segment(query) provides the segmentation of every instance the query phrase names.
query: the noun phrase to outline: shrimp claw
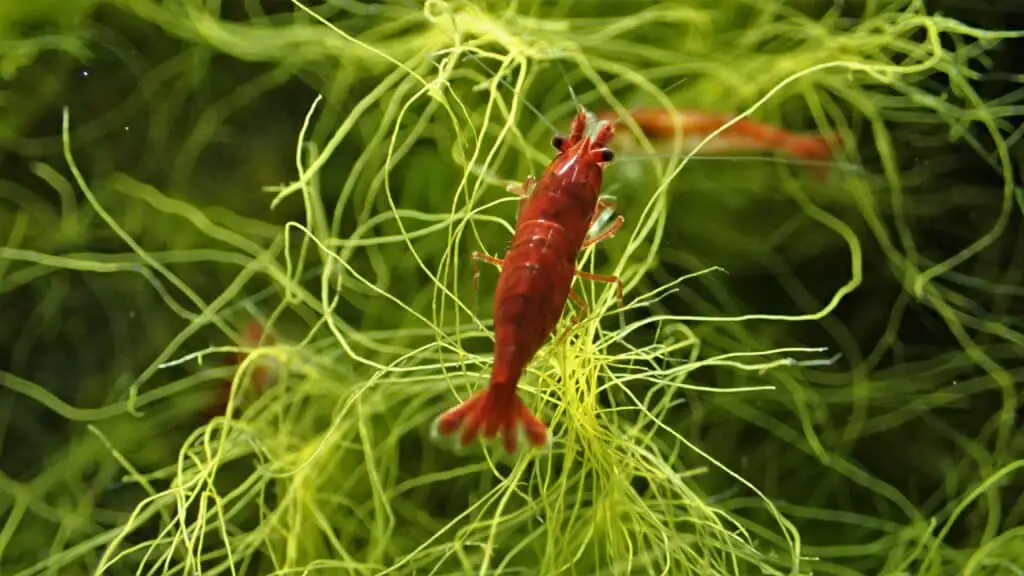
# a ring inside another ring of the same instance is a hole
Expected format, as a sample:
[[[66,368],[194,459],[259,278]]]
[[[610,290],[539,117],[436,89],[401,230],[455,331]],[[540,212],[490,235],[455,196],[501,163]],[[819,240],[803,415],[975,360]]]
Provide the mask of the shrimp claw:
[[[505,450],[510,454],[515,452],[517,447],[519,426],[521,425],[530,444],[536,448],[547,444],[548,434],[546,426],[533,414],[522,400],[515,394],[507,398],[490,385],[487,389],[477,392],[462,403],[442,414],[436,421],[437,432],[445,436],[452,434],[461,428],[460,442],[462,446],[466,446],[482,432],[483,438],[492,439],[501,433]]]

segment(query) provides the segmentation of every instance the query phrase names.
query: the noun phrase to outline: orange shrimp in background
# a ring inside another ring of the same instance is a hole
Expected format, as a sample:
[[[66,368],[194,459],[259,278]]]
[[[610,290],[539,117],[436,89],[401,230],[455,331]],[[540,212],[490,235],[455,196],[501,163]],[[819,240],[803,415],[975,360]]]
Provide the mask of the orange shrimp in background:
[[[697,154],[716,154],[740,152],[775,152],[784,154],[796,159],[810,161],[826,161],[832,158],[833,150],[839,143],[837,136],[795,133],[765,123],[743,118],[720,133],[701,147]],[[678,110],[675,115],[664,109],[639,108],[631,111],[630,115],[648,139],[655,143],[672,140],[678,129],[683,136],[682,153],[688,153],[710,134],[736,117],[732,115],[713,113],[696,110]],[[623,132],[616,139],[620,145],[638,146],[628,133]],[[621,123],[614,112],[606,111],[597,114],[598,119]],[[817,178],[825,178],[827,170],[816,171]]]
[[[530,444],[538,448],[548,441],[548,429],[529,409],[517,395],[517,384],[527,366],[556,326],[570,297],[580,309],[572,323],[578,322],[587,309],[584,301],[571,288],[574,277],[617,284],[620,304],[622,300],[622,286],[617,277],[590,274],[576,270],[576,259],[581,249],[613,236],[623,224],[621,215],[603,231],[588,238],[588,233],[610,203],[599,198],[605,165],[615,156],[605,145],[613,135],[612,123],[600,122],[593,137],[583,135],[588,123],[587,112],[581,111],[574,119],[569,137],[555,136],[552,141],[557,153],[538,181],[528,177],[520,192],[522,199],[514,236],[504,259],[473,253],[474,261],[483,260],[501,267],[494,300],[495,343],[493,369],[487,387],[441,415],[435,423],[437,432],[447,436],[462,427],[461,442],[465,446],[482,431],[485,438],[493,438],[500,432],[506,452],[516,451],[518,430],[521,424]]]
[[[255,394],[259,395],[266,391],[277,379],[279,375],[279,365],[274,359],[262,359],[251,367],[250,371],[252,384]],[[244,346],[253,347],[260,345],[261,341],[265,344],[273,344],[275,340],[272,335],[266,334],[263,324],[254,318],[245,327],[242,333],[242,341]],[[232,380],[229,379],[221,383],[217,396],[204,412],[204,416],[207,421],[217,416],[225,416],[231,393]],[[240,366],[247,356],[243,353],[237,353],[232,356],[231,362],[236,366]]]

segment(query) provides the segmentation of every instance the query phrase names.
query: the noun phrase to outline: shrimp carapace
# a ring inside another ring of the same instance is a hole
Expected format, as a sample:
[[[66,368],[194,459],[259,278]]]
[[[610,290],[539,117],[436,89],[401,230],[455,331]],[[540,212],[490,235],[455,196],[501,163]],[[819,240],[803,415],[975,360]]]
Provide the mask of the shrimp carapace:
[[[620,304],[622,300],[622,288],[618,278],[576,271],[576,258],[582,248],[613,236],[624,221],[620,215],[604,230],[588,238],[587,234],[609,204],[599,199],[604,167],[615,155],[605,146],[613,134],[613,126],[607,122],[599,122],[592,136],[584,134],[589,124],[586,111],[581,111],[574,119],[568,136],[556,135],[551,141],[557,153],[538,180],[527,178],[520,190],[521,202],[515,233],[504,259],[476,253],[472,257],[501,267],[494,300],[495,351],[493,368],[487,388],[441,415],[437,422],[437,431],[447,436],[462,427],[461,442],[466,445],[481,433],[488,439],[501,433],[505,447],[510,453],[516,449],[518,430],[522,426],[531,445],[538,447],[547,442],[548,433],[544,424],[533,415],[517,394],[517,385],[525,369],[556,326],[570,297],[581,309],[571,322],[577,323],[586,309],[583,299],[571,289],[574,277],[617,284]]]

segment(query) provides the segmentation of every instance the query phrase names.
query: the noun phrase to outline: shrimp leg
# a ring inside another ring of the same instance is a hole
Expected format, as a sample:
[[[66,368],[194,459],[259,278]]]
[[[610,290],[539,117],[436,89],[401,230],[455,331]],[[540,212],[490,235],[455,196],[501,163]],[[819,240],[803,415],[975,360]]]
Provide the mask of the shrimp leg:
[[[611,238],[617,233],[624,223],[623,215],[619,215],[611,224],[599,233],[585,240],[581,249],[585,249],[601,241]],[[599,199],[592,218],[589,227],[593,227],[598,221],[605,209],[615,209],[615,202],[603,198]]]
[[[574,289],[570,289],[569,297],[577,307],[580,310],[570,319],[570,326],[565,329],[556,341],[559,346],[565,339],[571,331],[585,316],[588,310],[588,306],[581,296]]]
[[[617,276],[609,275],[598,275],[576,270],[575,272],[575,276],[592,281],[615,284],[617,289],[617,297],[620,307],[624,306],[623,287],[621,280]]]
[[[570,289],[569,297],[579,310],[570,320],[570,325],[559,337],[557,342],[561,343],[572,329],[584,318],[588,310],[588,306],[584,300],[574,289]],[[609,275],[598,275],[575,270],[575,276],[589,280],[594,281],[616,284],[617,292],[617,297],[620,308],[624,306],[623,287],[621,281],[618,277]]]
[[[480,273],[478,262],[483,261],[490,263],[498,267],[502,267],[504,264],[504,260],[496,257],[490,256],[481,252],[474,251],[471,256],[472,260],[473,276],[473,281],[474,291],[478,290],[478,284]]]
[[[584,300],[574,289],[570,289],[569,297],[579,310],[570,320],[570,325],[559,337],[557,341],[559,344],[566,338],[569,333],[585,316],[588,310],[588,306]],[[618,277],[610,275],[598,275],[576,270],[573,275],[588,280],[616,284],[617,292],[617,297],[620,308],[624,306],[623,287],[621,281]]]
[[[598,199],[590,225],[592,226],[599,219],[601,214],[604,210],[609,208],[614,210],[616,207],[616,203],[612,200],[603,197]]]
[[[585,249],[601,241],[611,238],[617,233],[624,223],[624,218],[620,215],[606,228],[596,235],[584,241],[582,248]]]
[[[599,242],[613,237],[620,229],[624,222],[623,216],[619,215],[611,224],[599,233],[584,241],[582,247],[587,248]],[[617,288],[617,295],[620,306],[623,306],[623,287],[619,278],[615,276],[605,275],[598,275],[576,270],[575,276],[593,281],[616,284]],[[614,202],[604,199],[599,199],[591,224],[597,221],[603,211],[608,208],[615,208]],[[572,300],[577,303],[582,302],[578,295],[575,295]]]

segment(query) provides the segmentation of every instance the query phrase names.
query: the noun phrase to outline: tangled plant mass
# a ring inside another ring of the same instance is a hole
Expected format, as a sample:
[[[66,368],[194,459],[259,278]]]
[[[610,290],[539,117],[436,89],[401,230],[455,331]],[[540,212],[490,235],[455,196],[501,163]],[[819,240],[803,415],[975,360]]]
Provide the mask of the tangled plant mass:
[[[102,0],[96,35],[128,41],[127,26],[174,39],[174,51],[157,45],[133,95],[94,120],[68,105],[55,158],[35,163],[38,190],[58,191],[60,206],[32,202],[3,216],[0,287],[7,295],[37,289],[41,321],[88,301],[67,297],[80,276],[120,281],[91,288],[113,327],[109,336],[81,331],[69,364],[102,355],[108,371],[75,380],[87,395],[58,388],[29,351],[16,355],[1,382],[14,399],[67,423],[36,472],[4,472],[0,564],[4,574],[752,574],[1010,574],[1023,563],[1021,530],[1018,404],[1021,337],[1019,276],[987,252],[1001,242],[1017,259],[1024,246],[1005,239],[1017,213],[1011,147],[1020,137],[1012,102],[991,103],[978,91],[989,54],[1019,33],[985,30],[926,10],[923,2],[871,2],[849,9],[792,2],[409,2],[220,6],[216,3]],[[555,330],[519,382],[518,395],[554,435],[548,448],[507,453],[495,442],[458,447],[430,435],[437,416],[484,386],[493,366],[492,300],[497,272],[484,266],[473,280],[472,251],[501,256],[513,234],[518,199],[504,188],[541,172],[551,160],[550,139],[580,108],[616,117],[635,145],[609,165],[602,192],[614,196],[625,225],[613,239],[582,251],[579,270],[622,278],[627,299],[620,310],[613,285],[575,281],[588,312],[575,327],[568,309]],[[783,159],[707,155],[751,126],[836,137],[822,173]],[[908,137],[941,135],[982,158],[997,186],[953,199],[929,191],[945,178],[941,146],[927,169],[907,165]],[[904,426],[922,435],[914,465],[933,492],[917,494],[864,450]],[[721,120],[694,140],[656,142],[630,114],[640,108],[702,111]],[[86,146],[122,116],[159,162],[99,161]],[[988,221],[975,235],[927,246],[925,218],[946,218],[969,204]],[[945,345],[902,343],[903,309],[927,310],[929,328],[950,335]],[[938,411],[976,399],[994,406],[979,426],[959,428]],[[873,297],[882,281],[892,282],[896,299],[848,321],[859,291]],[[39,231],[48,221],[78,232],[58,242]],[[88,349],[90,338],[112,342],[106,355]],[[8,416],[12,438],[33,432]],[[288,108],[283,86],[309,107]],[[230,394],[203,422],[218,390]]]

